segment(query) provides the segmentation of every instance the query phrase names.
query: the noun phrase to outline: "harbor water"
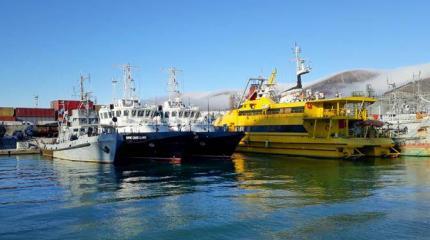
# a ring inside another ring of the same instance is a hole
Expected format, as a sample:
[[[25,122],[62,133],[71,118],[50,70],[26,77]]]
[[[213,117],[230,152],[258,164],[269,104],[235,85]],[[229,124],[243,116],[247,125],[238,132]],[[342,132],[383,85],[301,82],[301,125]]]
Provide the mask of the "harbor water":
[[[430,235],[430,158],[375,159],[359,161],[331,160],[258,155],[241,155],[237,154],[232,161],[198,161],[191,163],[159,163],[153,162],[130,166],[118,166],[47,159],[37,155],[0,157],[0,239],[250,239],[428,239]]]

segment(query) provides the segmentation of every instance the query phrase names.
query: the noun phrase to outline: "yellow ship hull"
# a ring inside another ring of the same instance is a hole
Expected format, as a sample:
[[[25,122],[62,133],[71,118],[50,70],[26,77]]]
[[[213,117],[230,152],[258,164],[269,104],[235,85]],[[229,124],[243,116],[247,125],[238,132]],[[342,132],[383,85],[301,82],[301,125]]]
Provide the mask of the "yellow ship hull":
[[[393,148],[393,141],[388,138],[338,138],[317,138],[310,137],[306,134],[277,133],[269,132],[248,132],[238,145],[237,152],[252,152],[257,153],[280,154],[311,157],[326,158],[346,158],[369,157],[395,157],[400,154]]]

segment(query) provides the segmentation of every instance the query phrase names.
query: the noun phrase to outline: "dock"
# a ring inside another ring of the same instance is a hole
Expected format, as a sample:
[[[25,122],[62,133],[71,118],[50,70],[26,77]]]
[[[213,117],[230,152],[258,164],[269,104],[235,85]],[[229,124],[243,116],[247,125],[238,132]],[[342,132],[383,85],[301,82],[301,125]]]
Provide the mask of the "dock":
[[[36,154],[40,154],[40,150],[38,149],[3,149],[5,150],[0,150],[0,156],[9,155],[19,155]]]

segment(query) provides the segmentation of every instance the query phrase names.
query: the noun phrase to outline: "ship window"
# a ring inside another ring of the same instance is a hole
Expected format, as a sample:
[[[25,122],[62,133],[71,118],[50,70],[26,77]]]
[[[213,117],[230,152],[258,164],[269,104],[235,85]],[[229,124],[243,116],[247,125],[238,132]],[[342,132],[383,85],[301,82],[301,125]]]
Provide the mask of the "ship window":
[[[74,132],[78,132],[78,129],[73,129]]]
[[[129,116],[129,111],[128,110],[124,110],[123,113],[124,116]]]
[[[139,118],[140,117],[144,116],[144,110],[139,110],[138,113]]]
[[[103,115],[105,117],[103,118],[108,118],[108,115],[105,111]]]
[[[193,118],[195,114],[195,112],[193,110],[190,115],[190,118]]]
[[[81,118],[79,122],[81,123],[79,124],[86,124],[87,123],[87,119],[83,118],[82,119]]]
[[[291,108],[291,113],[303,113],[304,111],[304,107],[295,107]]]
[[[182,118],[183,115],[183,111],[180,111],[179,113],[179,117]]]
[[[99,114],[100,118],[103,118],[103,114],[101,113]]]
[[[116,112],[116,117],[120,117],[121,115],[121,111],[119,110],[117,111]]]
[[[169,112],[165,112],[164,116],[166,117],[164,118],[169,118]]]
[[[177,113],[178,112],[174,111],[172,113],[172,117],[176,117]]]
[[[187,112],[184,112],[184,117],[187,118],[188,118],[190,114],[189,111],[185,111]]]
[[[148,117],[150,116],[151,112],[150,110],[146,110],[145,112],[145,116]]]
[[[201,113],[199,112],[197,112],[195,117],[196,119],[200,117]]]
[[[108,114],[110,119],[111,118],[113,117],[113,112],[109,111]]]
[[[137,112],[136,110],[132,110],[132,117],[135,117]]]

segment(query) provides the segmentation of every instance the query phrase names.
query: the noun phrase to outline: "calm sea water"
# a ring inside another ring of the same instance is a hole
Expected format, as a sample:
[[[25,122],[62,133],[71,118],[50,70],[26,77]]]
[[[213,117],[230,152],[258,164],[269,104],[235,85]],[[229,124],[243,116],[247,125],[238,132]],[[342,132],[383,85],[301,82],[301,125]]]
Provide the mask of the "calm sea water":
[[[44,159],[39,156],[0,157],[0,239],[316,239],[430,239],[430,158],[381,159],[361,161],[323,160],[276,156],[237,155],[233,161],[214,161],[182,164],[152,163],[136,166],[117,166]]]

